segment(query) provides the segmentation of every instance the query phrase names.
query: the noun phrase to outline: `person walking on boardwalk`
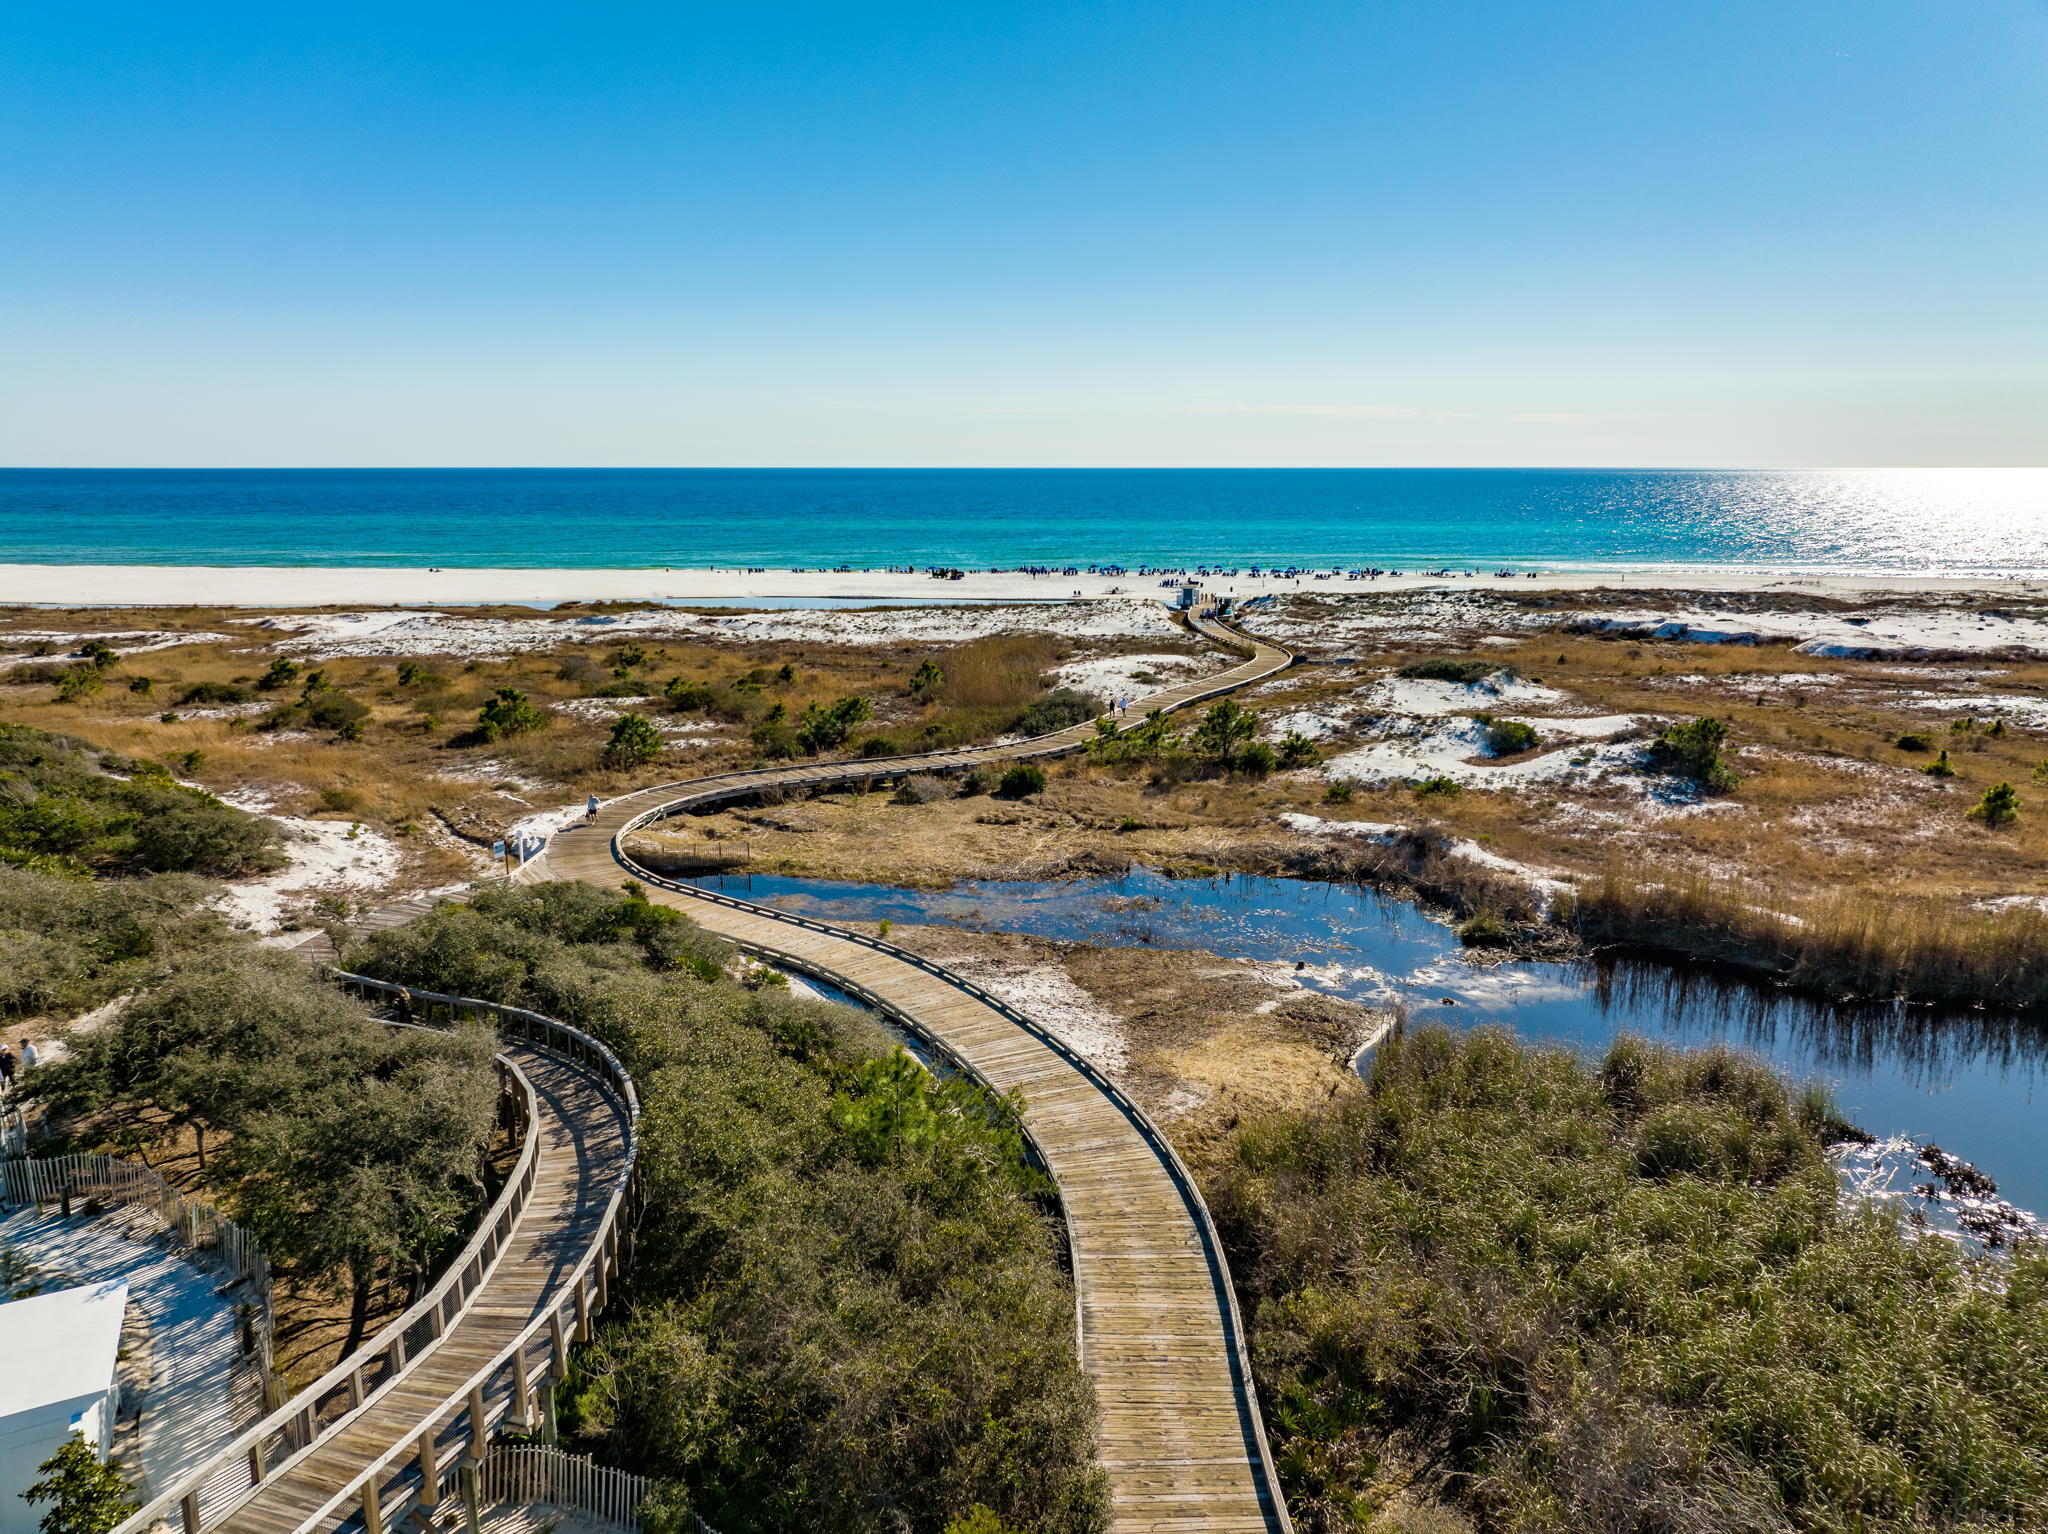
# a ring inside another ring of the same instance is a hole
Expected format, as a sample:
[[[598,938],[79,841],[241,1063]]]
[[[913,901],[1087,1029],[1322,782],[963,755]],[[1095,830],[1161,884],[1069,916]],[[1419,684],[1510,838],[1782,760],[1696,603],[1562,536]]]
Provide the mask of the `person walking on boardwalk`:
[[[586,823],[594,822],[597,817],[599,809],[599,800],[597,795],[593,793],[588,796],[586,814]]]

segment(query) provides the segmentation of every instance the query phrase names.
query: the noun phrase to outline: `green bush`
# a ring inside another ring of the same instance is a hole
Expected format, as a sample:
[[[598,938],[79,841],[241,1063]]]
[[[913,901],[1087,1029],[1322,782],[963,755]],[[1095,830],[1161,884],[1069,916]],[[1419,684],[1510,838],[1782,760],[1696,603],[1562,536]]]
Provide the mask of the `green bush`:
[[[535,732],[546,727],[550,721],[550,715],[533,703],[524,692],[508,687],[497,688],[492,699],[480,709],[475,733],[484,744],[505,737]]]
[[[1044,771],[1035,764],[1022,762],[1011,765],[1003,772],[996,792],[1001,797],[1015,799],[1036,795],[1044,790],[1047,781]]]
[[[82,645],[77,653],[84,660],[95,669],[104,670],[112,668],[118,661],[118,653],[113,646],[102,639],[95,638]]]
[[[1102,715],[1106,706],[1100,698],[1071,688],[1058,688],[1048,692],[1030,704],[1015,722],[1014,733],[1027,737],[1054,733]]]
[[[993,793],[1001,780],[1001,774],[990,764],[978,764],[967,771],[961,778],[961,795],[969,797]]]
[[[1932,763],[1922,769],[1925,774],[1936,778],[1947,779],[1957,775],[1950,761],[1949,752],[1944,748]]]
[[[59,700],[70,702],[102,693],[105,687],[105,679],[101,668],[88,664],[71,667],[63,675],[58,684]]]
[[[80,740],[12,725],[0,725],[0,786],[12,791],[0,794],[0,861],[30,868],[118,873],[194,872],[228,878],[268,870],[283,862],[274,823],[229,807],[203,791],[176,785],[162,766],[147,771],[135,763],[115,760]],[[110,775],[103,767],[118,765],[134,775],[125,779]]]
[[[1894,741],[1895,748],[1904,751],[1918,753],[1933,749],[1933,738],[1925,732],[1910,731],[1899,734]]]
[[[2037,1362],[2048,1353],[2048,1254],[1973,1259],[1947,1242],[1914,1234],[1892,1211],[1844,1199],[1826,1151],[1836,1128],[1824,1092],[1794,1090],[1762,1064],[1722,1048],[1682,1053],[1623,1037],[1595,1064],[1485,1028],[1462,1034],[1431,1026],[1379,1045],[1364,1093],[1246,1125],[1226,1150],[1209,1190],[1250,1326],[1255,1372],[1296,1527],[1310,1534],[1369,1527],[1419,1480],[1489,1534],[1720,1534],[1724,1531],[1891,1534],[2048,1527],[2047,1388]]]
[[[1238,748],[1228,760],[1231,770],[1247,777],[1262,779],[1270,775],[1279,766],[1279,757],[1272,746],[1264,742],[1253,741]]]
[[[1326,788],[1323,796],[1324,802],[1332,804],[1347,804],[1352,801],[1357,785],[1352,779],[1340,779],[1330,783]]]
[[[858,755],[863,758],[881,758],[902,754],[894,741],[884,736],[872,736],[861,741],[858,750]]]
[[[603,765],[616,769],[623,769],[645,764],[659,758],[664,748],[662,737],[651,722],[641,714],[628,712],[616,720],[602,755]]]
[[[700,712],[709,708],[713,701],[713,689],[705,683],[675,675],[665,685],[662,694],[676,712]]]
[[[1297,731],[1289,731],[1283,736],[1278,749],[1278,766],[1285,770],[1297,770],[1317,765],[1321,760],[1321,750],[1313,740]]]
[[[1685,723],[1665,725],[1648,749],[1646,761],[1651,770],[1692,780],[1703,792],[1724,792],[1733,787],[1738,779],[1721,756],[1729,729],[1722,720],[1702,716]]]
[[[180,695],[177,701],[182,706],[196,705],[230,705],[244,703],[250,699],[246,689],[230,684],[210,681],[197,683],[187,687]]]
[[[913,775],[904,778],[897,785],[892,798],[896,803],[906,805],[920,805],[939,801],[954,796],[948,785],[937,778],[927,775]]]
[[[1512,678],[1518,675],[1516,668],[1489,657],[1431,657],[1402,666],[1395,675],[1410,679],[1440,680],[1469,685],[1497,676]]]
[[[866,698],[857,696],[841,697],[829,706],[809,705],[796,731],[797,743],[805,753],[816,754],[842,746],[855,725],[865,722],[872,716],[872,707]]]
[[[128,684],[128,690],[132,693],[142,696],[149,696],[154,690],[154,679],[147,675],[135,675],[130,678]]]
[[[1423,779],[1413,785],[1412,792],[1418,797],[1435,797],[1453,800],[1464,792],[1462,783],[1450,777],[1438,775]]]
[[[299,677],[302,668],[297,663],[281,656],[272,660],[266,672],[255,684],[259,690],[272,691],[287,686]],[[403,679],[403,668],[401,667],[401,682]]]
[[[1977,819],[1993,829],[2011,824],[2017,820],[2022,801],[2012,783],[2002,781],[1993,784],[1986,789],[1977,804],[1966,813],[1970,818]]]
[[[777,760],[793,758],[800,749],[796,730],[783,721],[769,721],[755,727],[750,733],[751,740],[764,756]]]
[[[1523,721],[1508,719],[1492,719],[1486,723],[1486,742],[1488,753],[1496,757],[1514,755],[1534,749],[1539,742],[1539,736],[1534,727]]]
[[[97,1452],[87,1444],[82,1434],[75,1431],[57,1451],[37,1467],[41,1478],[20,1494],[29,1504],[51,1503],[38,1524],[41,1534],[108,1534],[141,1506],[117,1464],[101,1461]]]

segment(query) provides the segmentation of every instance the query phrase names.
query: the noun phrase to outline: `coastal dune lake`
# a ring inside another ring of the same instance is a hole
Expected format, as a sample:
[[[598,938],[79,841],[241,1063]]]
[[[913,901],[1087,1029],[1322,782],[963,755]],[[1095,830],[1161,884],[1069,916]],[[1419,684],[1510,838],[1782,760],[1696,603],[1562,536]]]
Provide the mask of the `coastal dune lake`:
[[[1881,1138],[1908,1137],[1967,1160],[1998,1183],[2000,1195],[2025,1211],[2048,1211],[2048,1166],[2041,1158],[2036,1096],[2048,1081],[2048,1024],[1975,1011],[1821,1005],[1714,970],[1642,959],[1477,965],[1465,961],[1454,933],[1410,904],[1352,885],[1238,875],[1187,880],[1140,868],[1113,880],[963,882],[939,892],[818,879],[739,874],[695,878],[702,887],[824,919],[939,924],[1112,946],[1191,948],[1249,960],[1308,966],[1294,977],[1329,994],[1380,1005],[1399,1001],[1413,1020],[1506,1024],[1522,1036],[1596,1052],[1618,1034],[1633,1033],[1682,1047],[1724,1043],[1754,1052],[1793,1078],[1825,1081],[1848,1120]]]

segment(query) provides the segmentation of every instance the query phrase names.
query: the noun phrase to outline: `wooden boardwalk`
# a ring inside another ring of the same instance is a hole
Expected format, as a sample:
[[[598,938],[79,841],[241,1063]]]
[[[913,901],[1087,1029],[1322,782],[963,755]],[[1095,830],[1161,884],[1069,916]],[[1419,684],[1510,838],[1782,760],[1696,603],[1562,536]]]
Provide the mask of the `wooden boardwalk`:
[[[450,1421],[450,1403],[464,1403],[472,1381],[569,1292],[580,1263],[598,1238],[607,1207],[624,1172],[628,1138],[625,1106],[590,1072],[550,1053],[513,1043],[507,1049],[532,1085],[540,1111],[532,1132],[539,1138],[534,1189],[486,1285],[443,1334],[420,1353],[395,1384],[342,1422],[213,1527],[237,1534],[290,1534],[360,1510],[364,1472],[395,1446],[416,1445],[426,1433],[455,1440],[439,1462],[450,1467],[469,1442],[468,1424]],[[486,1419],[522,1414],[509,1382],[494,1382],[483,1410]],[[402,1466],[403,1483],[379,1489],[382,1496],[417,1497],[422,1465],[416,1453]]]
[[[1076,751],[1095,733],[1091,724],[1022,743],[908,758],[796,765],[655,788],[604,805],[594,821],[557,836],[534,873],[611,885],[630,874],[648,886],[649,898],[675,906],[752,954],[831,982],[897,1019],[997,1090],[1021,1094],[1027,1131],[1060,1189],[1074,1254],[1082,1364],[1093,1380],[1101,1412],[1099,1454],[1110,1478],[1117,1534],[1286,1534],[1291,1527],[1266,1445],[1224,1257],[1198,1193],[1170,1146],[1115,1083],[1036,1024],[960,977],[904,950],[821,923],[722,897],[653,874],[632,860],[627,839],[642,825],[776,787],[796,788],[961,769],[976,763]],[[1292,663],[1289,652],[1200,619],[1197,626],[1252,655],[1232,670],[1148,696],[1142,710],[1184,708],[1270,676]]]
[[[1092,723],[1022,743],[895,759],[816,763],[715,777],[646,791],[604,806],[596,820],[559,837],[525,876],[616,883],[624,874],[747,950],[827,980],[901,1021],[995,1089],[1022,1095],[1026,1129],[1059,1187],[1074,1250],[1081,1353],[1101,1404],[1100,1459],[1110,1476],[1118,1534],[1292,1534],[1251,1387],[1242,1329],[1220,1247],[1194,1184],[1165,1140],[1117,1085],[1035,1023],[963,979],[892,945],[666,880],[633,863],[624,842],[638,826],[776,786],[808,788],[1076,751],[1094,734]],[[380,1534],[411,1513],[414,1523],[455,1492],[458,1459],[477,1453],[503,1423],[551,1432],[554,1386],[605,1297],[628,1233],[620,1217],[636,1152],[634,1086],[603,1045],[536,1014],[415,992],[408,999],[428,1011],[485,1013],[500,1024],[508,1091],[524,1115],[528,1153],[470,1246],[415,1309],[114,1532],[136,1534],[181,1517],[185,1534],[293,1534],[345,1525]],[[1268,677],[1292,662],[1290,653],[1198,617],[1196,627],[1251,654],[1239,667],[1144,698],[1142,710],[1184,708]],[[379,929],[418,919],[433,903],[418,900],[375,913],[366,925]],[[398,988],[344,976],[355,989],[390,996]]]

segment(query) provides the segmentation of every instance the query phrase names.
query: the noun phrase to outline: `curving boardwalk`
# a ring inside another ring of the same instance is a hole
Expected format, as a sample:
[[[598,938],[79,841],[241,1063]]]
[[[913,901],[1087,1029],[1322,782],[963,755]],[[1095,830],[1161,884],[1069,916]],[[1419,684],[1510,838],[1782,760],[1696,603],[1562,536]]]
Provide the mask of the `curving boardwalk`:
[[[1199,1194],[1167,1142],[1115,1083],[1036,1024],[960,977],[893,945],[667,880],[632,861],[626,839],[643,825],[777,787],[812,787],[1076,751],[1095,733],[1091,723],[1023,743],[910,757],[786,767],[726,775],[643,791],[603,806],[595,821],[557,836],[536,868],[537,875],[612,884],[628,873],[647,886],[649,898],[677,907],[751,953],[830,981],[900,1020],[992,1087],[1022,1097],[1025,1127],[1059,1187],[1073,1245],[1082,1361],[1094,1384],[1101,1411],[1099,1453],[1112,1485],[1114,1528],[1121,1534],[1287,1534],[1291,1527],[1266,1446],[1227,1268]],[[1251,657],[1225,673],[1165,690],[1142,700],[1146,710],[1186,707],[1271,676],[1293,662],[1287,650],[1239,634],[1205,617],[1196,626]]]

